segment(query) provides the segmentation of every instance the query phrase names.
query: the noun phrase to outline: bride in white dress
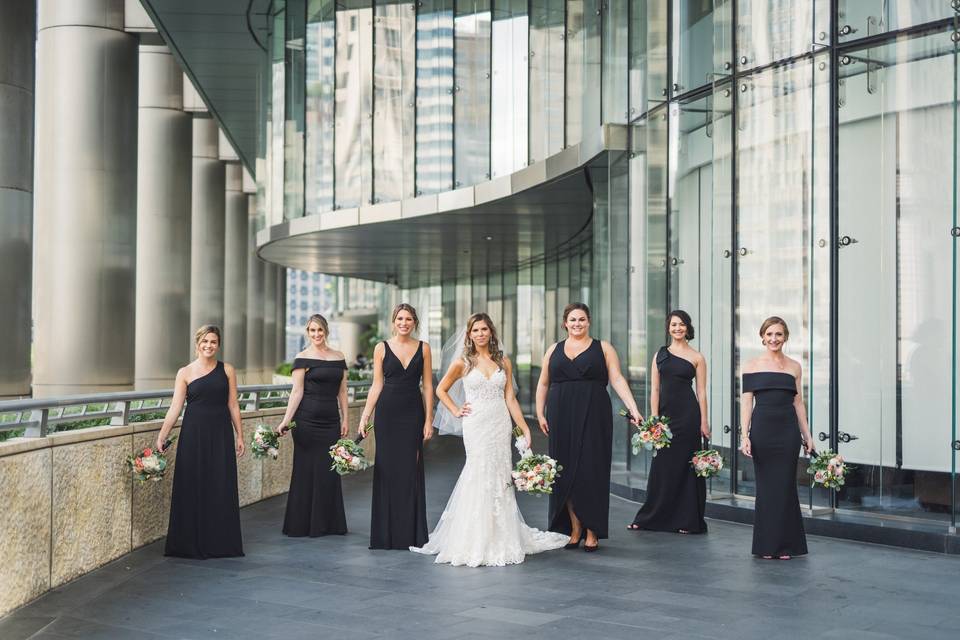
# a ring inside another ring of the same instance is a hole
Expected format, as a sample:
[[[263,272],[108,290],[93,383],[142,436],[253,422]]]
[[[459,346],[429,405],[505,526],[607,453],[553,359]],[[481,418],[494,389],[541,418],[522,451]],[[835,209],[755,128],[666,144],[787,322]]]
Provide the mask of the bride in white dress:
[[[486,313],[477,313],[468,320],[462,356],[455,359],[437,387],[437,396],[454,418],[461,418],[466,460],[461,474],[436,527],[423,547],[410,547],[411,551],[437,556],[434,562],[470,566],[502,566],[522,563],[526,555],[564,547],[568,541],[567,535],[541,531],[527,526],[517,505],[512,479],[511,441],[514,421],[521,428],[528,447],[531,443],[529,430],[514,392],[511,365],[500,349],[494,325]],[[465,402],[459,407],[449,393],[457,380],[462,382]]]

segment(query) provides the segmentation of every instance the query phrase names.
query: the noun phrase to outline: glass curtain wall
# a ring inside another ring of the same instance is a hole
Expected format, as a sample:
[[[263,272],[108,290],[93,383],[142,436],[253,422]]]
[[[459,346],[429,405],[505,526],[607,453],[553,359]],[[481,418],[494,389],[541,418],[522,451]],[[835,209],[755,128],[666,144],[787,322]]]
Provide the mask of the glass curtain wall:
[[[743,363],[761,353],[758,328],[767,315],[783,316],[791,328],[786,352],[802,364],[804,401],[819,448],[838,450],[855,466],[846,487],[836,495],[810,488],[802,460],[797,480],[805,506],[896,516],[941,527],[957,517],[957,242],[957,13],[949,2],[889,0],[693,0],[609,2],[598,0],[467,0],[377,1],[289,0],[273,4],[258,166],[260,199],[267,221],[434,194],[509,175],[591,137],[604,125],[627,127],[628,146],[581,160],[594,198],[591,222],[579,235],[551,248],[531,234],[519,242],[518,267],[505,270],[455,258],[441,280],[404,291],[386,286],[381,305],[409,295],[427,309],[426,333],[437,348],[477,309],[493,313],[515,360],[523,405],[530,408],[544,350],[561,337],[560,310],[575,299],[594,306],[594,334],[615,344],[639,402],[648,411],[650,360],[665,340],[664,317],[672,307],[690,311],[698,330],[695,345],[707,358],[709,419],[715,444],[728,459],[725,473],[710,482],[712,499],[753,494],[752,462],[737,455],[740,378]],[[628,429],[621,423],[616,430],[615,481],[643,489],[650,460],[627,451]]]

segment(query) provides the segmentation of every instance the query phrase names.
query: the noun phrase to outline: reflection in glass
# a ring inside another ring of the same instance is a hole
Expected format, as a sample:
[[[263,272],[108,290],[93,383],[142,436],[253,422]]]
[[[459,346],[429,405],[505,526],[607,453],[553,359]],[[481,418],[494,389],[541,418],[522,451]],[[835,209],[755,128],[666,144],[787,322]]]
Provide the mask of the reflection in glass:
[[[334,125],[335,41],[334,0],[310,0],[308,7],[308,20],[306,28],[306,103],[305,107],[306,145],[306,175],[305,186],[307,215],[332,210],[334,201]]]
[[[654,0],[639,0],[631,5],[630,51],[629,76],[629,108],[631,121],[641,116],[646,112],[665,100],[667,95],[668,29],[668,20],[669,4]]]
[[[752,68],[812,51],[814,39],[813,26],[814,1],[797,2],[790,0],[737,0],[737,50],[738,63],[741,68]]]
[[[564,145],[564,104],[565,44],[567,37],[565,30],[565,0],[530,0],[529,118],[529,161],[541,160],[561,150]]]
[[[454,27],[453,0],[423,0],[417,13],[416,132],[416,185],[417,195],[435,193],[453,188],[453,157]]]
[[[955,11],[950,2],[941,0],[838,0],[838,10],[841,17],[838,23],[840,42],[858,39],[940,20],[954,17]]]
[[[714,69],[715,33],[713,0],[680,0],[672,3],[674,12],[673,27],[672,60],[674,75],[672,91],[674,95],[692,90],[711,82]]]
[[[286,0],[285,61],[285,83],[284,174],[284,215],[286,219],[302,217],[304,204],[304,157],[305,107],[305,0]]]
[[[336,11],[336,103],[335,108],[336,208],[355,207],[367,204],[371,201],[371,182],[372,58],[372,9],[368,7],[341,10]]]
[[[528,97],[528,21],[526,0],[510,0],[494,3],[491,40],[492,69],[491,90],[491,176],[495,178],[518,170],[526,165],[528,140],[527,127]]]
[[[567,0],[567,24],[566,113],[566,147],[583,141],[584,131],[595,136],[601,124],[601,80],[602,76],[601,57],[601,15],[600,0]]]
[[[374,202],[387,202],[414,196],[414,107],[416,53],[415,44],[416,36],[415,5],[410,2],[397,3],[377,3],[374,14],[374,77],[373,148]]]
[[[603,97],[602,95],[603,122],[618,123],[626,123],[628,119],[628,60],[629,38],[629,3],[625,1],[605,4],[602,12],[603,20],[603,33],[602,38],[603,50],[602,79]]]
[[[455,35],[454,54],[455,62],[454,113],[455,131],[454,135],[455,151],[454,159],[455,177],[454,187],[471,185],[489,178],[490,143],[490,57],[491,17],[488,0],[456,0]]]

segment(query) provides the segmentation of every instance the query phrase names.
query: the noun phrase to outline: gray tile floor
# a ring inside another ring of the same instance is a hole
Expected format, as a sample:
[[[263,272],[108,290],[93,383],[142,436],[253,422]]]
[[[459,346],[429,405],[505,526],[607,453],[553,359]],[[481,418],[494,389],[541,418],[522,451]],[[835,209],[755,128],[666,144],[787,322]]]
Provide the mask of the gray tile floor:
[[[0,639],[28,638],[416,638],[420,640],[494,637],[583,638],[960,638],[960,558],[828,539],[810,538],[810,556],[786,562],[756,560],[749,555],[751,528],[712,520],[706,537],[625,531],[637,505],[612,497],[611,536],[596,554],[560,550],[530,557],[520,566],[473,569],[434,565],[429,557],[398,551],[367,550],[371,472],[345,480],[349,536],[315,539],[287,539],[280,532],[285,500],[283,495],[242,510],[246,558],[200,561],[162,558],[162,543],[154,543],[54,591],[0,621]],[[428,521],[433,526],[456,479],[463,456],[460,439],[441,438],[427,445]],[[522,495],[521,505],[529,524],[544,526],[547,500]]]

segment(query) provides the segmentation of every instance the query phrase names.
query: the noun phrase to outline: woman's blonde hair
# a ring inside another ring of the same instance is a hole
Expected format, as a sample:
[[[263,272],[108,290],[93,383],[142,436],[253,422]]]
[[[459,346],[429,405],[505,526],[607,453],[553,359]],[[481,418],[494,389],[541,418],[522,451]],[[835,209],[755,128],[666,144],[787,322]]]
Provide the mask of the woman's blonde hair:
[[[219,327],[215,325],[203,325],[197,329],[194,335],[194,339],[195,347],[199,347],[199,345],[202,340],[207,334],[212,333],[216,335],[219,343],[222,347],[222,340],[221,331]]]
[[[476,366],[478,361],[478,354],[473,341],[470,336],[473,327],[478,321],[483,321],[490,330],[490,334],[489,351],[491,358],[501,370],[505,369],[504,355],[501,349],[496,328],[492,320],[488,314],[482,312],[471,315],[467,322],[463,348],[463,357],[466,364],[467,373]]]
[[[306,333],[307,332],[311,323],[317,323],[322,329],[325,335],[325,338],[329,336],[329,328],[328,323],[326,319],[322,314],[317,314],[311,315],[306,324],[304,329]]]
[[[414,322],[414,331],[418,331],[420,324],[417,313],[414,307],[408,303],[403,302],[396,305],[391,315],[391,324],[394,323],[398,315],[402,311],[406,311],[410,313]]]
[[[762,339],[767,330],[772,326],[779,324],[784,327],[784,336],[785,340],[789,340],[789,329],[787,323],[781,318],[777,316],[771,316],[765,319],[760,328],[759,333]]]

